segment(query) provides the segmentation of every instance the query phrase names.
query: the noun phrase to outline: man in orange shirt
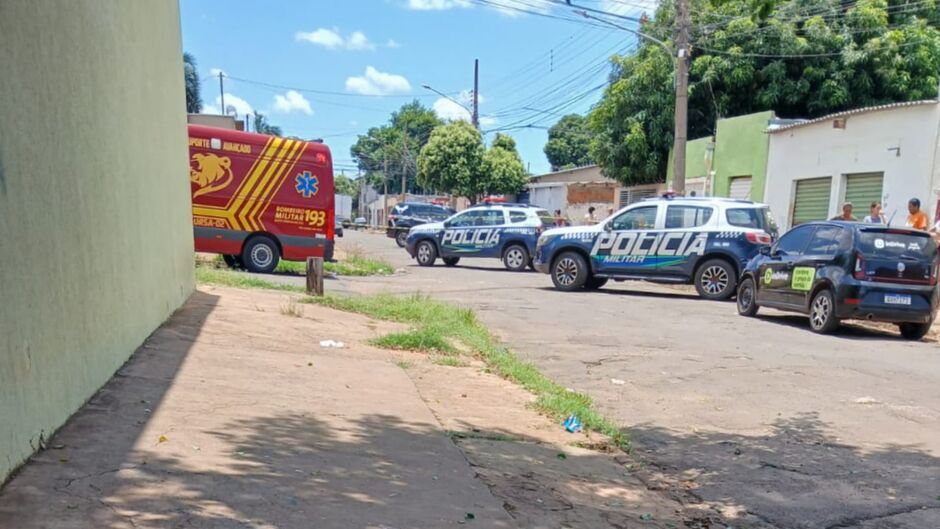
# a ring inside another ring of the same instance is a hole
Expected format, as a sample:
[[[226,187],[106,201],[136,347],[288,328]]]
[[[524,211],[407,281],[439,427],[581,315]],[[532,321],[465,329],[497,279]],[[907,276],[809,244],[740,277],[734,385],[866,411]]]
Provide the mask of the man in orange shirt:
[[[912,198],[908,204],[909,215],[907,219],[906,226],[921,230],[927,230],[929,225],[928,215],[920,209],[920,201],[916,198]]]

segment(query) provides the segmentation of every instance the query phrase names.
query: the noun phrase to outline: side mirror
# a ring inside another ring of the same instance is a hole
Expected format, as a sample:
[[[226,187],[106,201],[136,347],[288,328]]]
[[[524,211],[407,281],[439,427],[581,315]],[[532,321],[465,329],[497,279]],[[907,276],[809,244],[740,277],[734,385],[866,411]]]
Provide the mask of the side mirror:
[[[451,227],[452,223],[449,221],[444,221],[443,224],[444,228],[447,228]]]
[[[612,222],[606,222],[603,227],[604,230],[608,232],[612,231]]]
[[[766,256],[770,256],[772,255],[771,248],[770,246],[765,245],[760,247],[759,252],[762,255]]]

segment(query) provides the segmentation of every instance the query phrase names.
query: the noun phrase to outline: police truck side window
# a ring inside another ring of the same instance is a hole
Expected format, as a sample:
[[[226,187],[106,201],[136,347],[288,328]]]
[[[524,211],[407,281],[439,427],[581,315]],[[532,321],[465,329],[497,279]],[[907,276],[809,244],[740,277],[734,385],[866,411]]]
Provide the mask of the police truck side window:
[[[806,247],[814,232],[814,226],[806,226],[804,227],[798,227],[792,230],[779,239],[775,248],[779,252],[785,255],[801,255]]]
[[[669,205],[667,209],[665,225],[665,229],[672,229],[693,228],[702,226],[708,223],[713,213],[713,208],[707,207],[676,205]]]
[[[478,218],[479,211],[467,211],[455,217],[451,220],[450,225],[456,227],[464,227],[476,225]]]
[[[527,217],[526,213],[521,211],[510,211],[509,214],[511,223],[521,223],[526,221]]]
[[[476,225],[481,226],[494,226],[504,224],[504,218],[502,210],[488,210],[480,212],[481,214]]]
[[[657,212],[657,206],[646,206],[635,208],[627,211],[615,218],[612,222],[612,228],[615,230],[634,230],[651,229],[655,228],[655,224]]]

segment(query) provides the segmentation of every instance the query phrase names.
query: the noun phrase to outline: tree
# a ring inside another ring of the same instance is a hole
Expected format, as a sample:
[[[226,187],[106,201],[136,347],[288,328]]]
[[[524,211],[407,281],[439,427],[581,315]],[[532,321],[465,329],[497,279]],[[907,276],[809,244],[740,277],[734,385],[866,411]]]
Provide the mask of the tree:
[[[439,127],[433,131],[428,142],[421,151],[417,161],[417,181],[423,188],[449,192],[476,200],[479,196],[487,191],[486,164],[484,160],[486,151],[479,133],[472,125],[463,121],[456,121]]]
[[[359,190],[359,180],[354,180],[344,175],[334,175],[334,184],[336,193],[348,195],[354,198],[358,196]]]
[[[186,96],[186,111],[189,113],[199,113],[202,106],[200,83],[195,57],[188,52],[183,54],[184,68],[185,94]]]
[[[487,181],[485,191],[494,194],[518,193],[528,183],[528,176],[516,148],[515,141],[508,135],[497,133],[491,146],[486,152],[484,157],[485,171]]]
[[[426,108],[416,100],[404,105],[392,114],[386,125],[370,128],[367,134],[359,136],[357,141],[350,149],[351,154],[371,185],[381,188],[386,182],[390,193],[400,193],[403,175],[406,183],[406,191],[419,191],[416,179],[418,154],[428,141],[432,132],[441,122],[431,109]]]
[[[548,130],[548,140],[543,150],[551,165],[553,171],[569,168],[585,166],[593,163],[589,153],[590,143],[590,134],[585,117],[577,114],[570,114],[563,117]]]
[[[255,112],[253,122],[253,128],[256,133],[265,134],[276,136],[283,136],[282,130],[279,126],[271,125],[267,120],[266,116]]]
[[[836,0],[692,0],[693,37],[689,79],[689,138],[713,134],[717,118],[773,109],[781,117],[815,117],[851,108],[936,97],[940,57],[940,32],[934,27],[940,17],[934,2],[903,3],[899,0],[861,0],[849,4]],[[587,119],[592,134],[591,154],[610,176],[626,184],[662,181],[673,136],[674,90],[674,62],[658,45],[644,41],[635,55],[613,58],[612,81]],[[643,31],[670,43],[675,13],[673,2],[662,2],[654,20],[643,25]]]

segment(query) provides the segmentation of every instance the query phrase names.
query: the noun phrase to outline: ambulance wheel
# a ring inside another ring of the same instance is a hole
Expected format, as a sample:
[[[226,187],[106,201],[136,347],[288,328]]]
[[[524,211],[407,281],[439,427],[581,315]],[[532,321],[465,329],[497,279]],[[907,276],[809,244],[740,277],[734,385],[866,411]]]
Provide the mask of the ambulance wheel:
[[[694,280],[695,287],[699,295],[703,298],[711,300],[725,300],[731,297],[735,292],[736,283],[735,272],[731,264],[722,259],[710,259],[699,266],[695,273]]]
[[[259,273],[268,273],[273,271],[277,267],[280,257],[277,244],[270,238],[266,236],[257,236],[250,239],[244,246],[241,259],[245,266],[250,272]]]
[[[582,289],[588,279],[590,273],[586,260],[578,253],[569,251],[563,253],[555,259],[550,270],[553,283],[556,289],[564,291],[574,291]]]
[[[222,256],[225,264],[231,268],[235,269],[239,269],[244,268],[240,256],[234,255],[225,254]]]
[[[524,271],[528,265],[530,260],[527,250],[522,246],[518,244],[512,244],[504,251],[502,260],[506,269],[510,271],[517,272]]]
[[[437,250],[433,242],[426,240],[419,242],[416,249],[416,256],[418,264],[422,266],[433,266],[437,258]]]
[[[592,276],[585,283],[584,288],[587,290],[596,290],[602,288],[608,282],[608,278],[604,277],[600,277]]]
[[[445,265],[449,267],[452,267],[457,265],[460,259],[459,257],[443,257],[442,259]]]
[[[407,243],[407,238],[408,234],[407,230],[399,229],[396,233],[395,237],[395,241],[398,246],[404,248]]]

